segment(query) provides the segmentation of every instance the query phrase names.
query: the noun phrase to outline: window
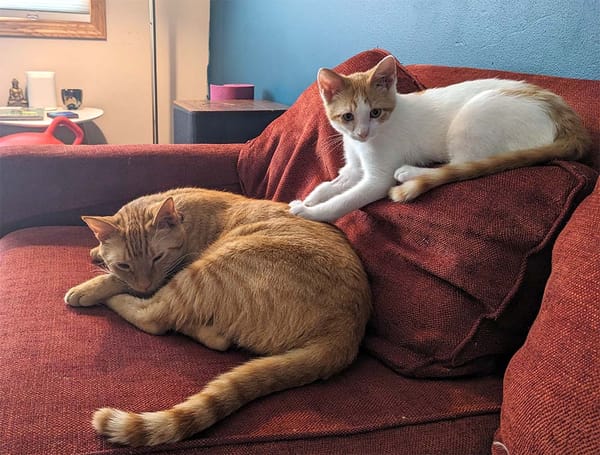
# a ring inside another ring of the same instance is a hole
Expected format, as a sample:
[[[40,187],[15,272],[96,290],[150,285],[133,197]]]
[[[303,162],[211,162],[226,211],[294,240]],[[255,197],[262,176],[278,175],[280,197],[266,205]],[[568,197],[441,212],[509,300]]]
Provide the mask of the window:
[[[18,36],[64,38],[97,39],[106,39],[106,9],[105,0],[0,0],[0,36]]]

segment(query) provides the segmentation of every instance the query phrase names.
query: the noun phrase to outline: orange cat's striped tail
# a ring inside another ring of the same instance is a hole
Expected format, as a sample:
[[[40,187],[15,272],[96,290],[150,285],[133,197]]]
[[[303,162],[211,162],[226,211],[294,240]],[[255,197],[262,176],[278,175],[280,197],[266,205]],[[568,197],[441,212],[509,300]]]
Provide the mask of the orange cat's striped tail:
[[[555,159],[572,160],[579,160],[585,157],[591,145],[591,138],[578,116],[558,96],[544,90],[538,90],[526,94],[539,98],[547,104],[551,116],[555,120],[556,130],[556,136],[554,142],[545,146],[506,153],[470,162],[458,164],[448,164],[428,170],[425,174],[418,176],[390,189],[389,196],[395,202],[407,202],[432,189],[447,183],[471,179],[511,169],[539,164]]]
[[[179,441],[207,428],[256,398],[278,391],[307,384],[319,379],[324,379],[340,371],[351,363],[356,355],[357,349],[346,346],[334,348],[330,339],[325,339],[300,348],[294,349],[282,354],[254,359],[221,375],[206,385],[203,390],[170,409],[156,412],[133,413],[110,408],[103,408],[96,411],[92,421],[94,428],[100,433],[108,437],[111,442],[134,446],[154,445]]]

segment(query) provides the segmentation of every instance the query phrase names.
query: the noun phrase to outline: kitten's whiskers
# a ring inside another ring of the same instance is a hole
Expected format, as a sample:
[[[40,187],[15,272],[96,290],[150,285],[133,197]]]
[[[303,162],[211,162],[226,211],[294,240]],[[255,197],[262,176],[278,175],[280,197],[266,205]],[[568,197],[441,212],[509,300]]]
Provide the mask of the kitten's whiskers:
[[[323,146],[327,148],[336,148],[339,146],[343,145],[343,135],[340,133],[336,133],[326,137],[323,141]]]

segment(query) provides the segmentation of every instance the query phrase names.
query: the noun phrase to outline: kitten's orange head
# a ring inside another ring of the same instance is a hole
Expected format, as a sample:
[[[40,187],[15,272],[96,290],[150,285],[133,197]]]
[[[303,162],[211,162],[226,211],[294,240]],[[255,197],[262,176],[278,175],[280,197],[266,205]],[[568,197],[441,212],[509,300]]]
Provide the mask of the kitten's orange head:
[[[396,104],[396,62],[393,56],[389,55],[383,59],[371,70],[345,76],[328,69],[320,69],[317,78],[320,93],[323,100],[326,112],[332,126],[339,132],[359,142],[367,141],[376,135],[378,129],[390,116]]]
[[[185,232],[182,225],[182,215],[177,212],[173,199],[169,198],[156,207],[138,207],[124,206],[116,215],[104,217],[88,216],[81,217],[94,234],[100,243],[99,247],[93,250],[110,272],[126,283],[132,289],[141,294],[150,294],[156,291],[180,265],[185,239]]]

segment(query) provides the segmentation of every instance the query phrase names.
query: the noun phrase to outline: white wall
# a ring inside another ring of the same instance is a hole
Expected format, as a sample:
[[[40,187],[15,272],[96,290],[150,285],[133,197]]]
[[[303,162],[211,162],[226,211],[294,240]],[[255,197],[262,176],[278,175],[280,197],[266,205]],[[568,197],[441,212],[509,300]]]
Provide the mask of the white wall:
[[[126,144],[152,143],[150,34],[148,0],[107,0],[107,41],[99,41],[37,38],[0,37],[0,104],[5,105],[12,78],[17,77],[23,87],[25,83],[25,70],[48,70],[56,72],[57,92],[62,88],[82,88],[84,92],[84,105],[103,108],[105,114],[94,122],[98,128],[86,127],[88,141]],[[159,143],[170,143],[172,138],[171,113],[173,99],[205,99],[207,91],[208,38],[210,0],[156,0],[157,14],[159,113]],[[0,125],[0,135],[7,134]]]

